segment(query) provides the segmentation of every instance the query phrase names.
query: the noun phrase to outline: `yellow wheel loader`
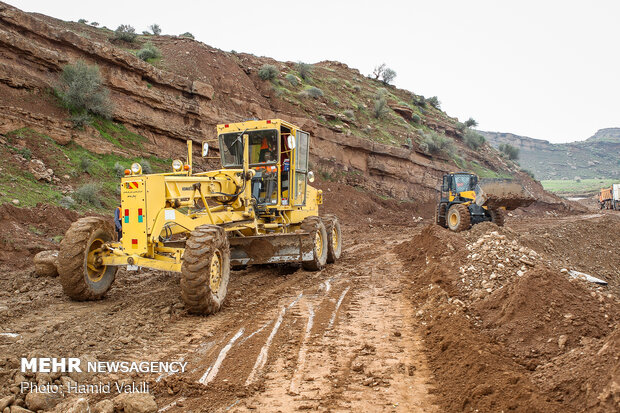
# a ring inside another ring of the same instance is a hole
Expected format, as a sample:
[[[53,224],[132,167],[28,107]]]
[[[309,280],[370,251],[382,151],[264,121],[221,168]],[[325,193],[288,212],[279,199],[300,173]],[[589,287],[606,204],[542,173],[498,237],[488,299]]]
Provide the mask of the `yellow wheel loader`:
[[[456,232],[467,230],[473,225],[482,222],[490,221],[500,226],[504,225],[506,211],[530,205],[535,199],[525,192],[524,188],[516,183],[505,180],[495,179],[487,181],[486,184],[480,183],[477,175],[466,172],[458,172],[444,175],[442,184],[439,193],[439,200],[435,214],[435,223]]]
[[[105,219],[94,217],[83,218],[72,224],[61,243],[58,262],[59,277],[65,293],[75,300],[101,299],[113,283],[118,267],[125,266],[135,270],[139,267],[180,273],[181,296],[190,312],[210,315],[220,309],[226,296],[231,266],[273,263],[301,263],[305,269],[315,271],[339,259],[342,249],[342,235],[338,218],[332,215],[319,217],[319,207],[322,203],[322,191],[312,188],[313,174],[308,167],[310,135],[284,120],[272,119],[217,125],[219,156],[223,169],[194,173],[192,165],[192,146],[189,140],[187,161],[173,160],[171,173],[143,174],[140,164],[133,164],[121,181],[121,206],[122,238],[115,241],[114,228]],[[209,158],[209,141],[202,143],[202,156]]]

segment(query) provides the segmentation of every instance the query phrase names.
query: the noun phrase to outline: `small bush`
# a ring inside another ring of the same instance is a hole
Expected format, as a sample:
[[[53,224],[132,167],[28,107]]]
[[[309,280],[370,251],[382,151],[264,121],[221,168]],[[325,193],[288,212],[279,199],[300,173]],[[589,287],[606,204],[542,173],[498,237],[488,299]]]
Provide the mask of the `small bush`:
[[[186,38],[195,39],[192,33],[188,32],[186,32],[178,36]]]
[[[151,165],[149,161],[145,159],[140,159],[140,161],[139,162],[142,167],[142,172],[145,174],[152,174],[153,172],[152,166]]]
[[[361,90],[361,86],[359,85],[355,85],[354,84],[353,89],[356,92],[360,92]]]
[[[291,74],[287,74],[285,78],[291,85],[296,87],[297,86],[299,85],[299,81],[297,77],[295,75]]]
[[[150,59],[156,59],[162,56],[160,52],[154,45],[150,43],[146,43],[136,54],[137,57],[144,61],[148,61]]]
[[[339,100],[335,99],[334,98],[332,102],[334,106],[339,107],[340,105],[340,104]]]
[[[435,155],[440,153],[451,154],[453,151],[453,144],[452,140],[444,135],[439,133],[435,131],[431,131],[423,134],[422,139],[419,146],[424,153],[428,155]]]
[[[478,122],[474,119],[471,117],[466,121],[464,123],[466,127],[474,127],[478,126]]]
[[[429,103],[427,104],[429,104],[436,109],[440,109],[441,102],[439,100],[437,96],[434,96],[425,100]]]
[[[116,162],[114,166],[115,176],[118,178],[124,177],[125,175],[125,170],[126,168],[120,162]]]
[[[151,32],[147,31],[142,31],[142,35],[146,36],[150,36],[152,35]]]
[[[464,134],[464,141],[469,148],[476,150],[486,142],[486,139],[481,135],[470,129],[467,129]]]
[[[384,84],[390,84],[395,78],[397,74],[394,70],[390,68],[386,68],[381,75],[382,80]]]
[[[279,74],[279,72],[275,65],[265,64],[259,69],[258,74],[258,76],[263,80],[272,80],[276,78]]]
[[[93,162],[90,158],[84,157],[80,159],[80,163],[79,166],[81,171],[86,173],[91,174],[92,170]]]
[[[77,201],[84,205],[89,205],[101,208],[103,206],[99,197],[100,189],[99,185],[92,183],[81,185],[74,194]]]
[[[160,35],[162,31],[160,26],[157,24],[153,24],[149,26],[149,28],[154,35]]]
[[[523,172],[530,176],[533,179],[535,179],[535,176],[533,172],[527,169],[521,169],[521,172]]]
[[[102,80],[98,66],[90,66],[82,61],[78,61],[75,65],[66,65],[63,69],[60,79],[62,85],[54,91],[64,105],[72,112],[72,120],[76,126],[81,126],[90,119],[90,115],[95,115],[108,118],[112,115],[112,106],[109,99],[109,92],[102,84]]]
[[[99,25],[99,23],[97,22],[91,22],[90,25],[94,27],[98,27]]]
[[[75,203],[75,200],[70,196],[63,196],[58,202],[60,206],[66,209],[70,209],[74,207]]]
[[[134,42],[137,36],[135,32],[135,28],[130,25],[124,25],[124,24],[119,26],[115,31],[114,39],[129,42]]]
[[[297,62],[296,68],[300,76],[303,80],[308,80],[310,77],[312,73],[313,69],[313,65],[301,62]]]
[[[422,108],[426,107],[427,102],[424,96],[420,96],[416,97],[414,95],[413,104],[415,105]]]
[[[85,19],[80,19],[79,18],[78,23],[82,24],[86,24],[89,22]]]
[[[309,96],[316,99],[322,97],[324,94],[322,90],[316,87],[311,87],[308,89],[306,89],[306,91],[308,95]]]
[[[420,124],[421,122],[421,118],[418,114],[414,113],[412,116],[412,121],[417,124]]]
[[[378,119],[380,119],[387,115],[388,112],[389,114],[389,108],[388,108],[386,99],[382,96],[380,96],[376,98],[373,109],[373,116]]]
[[[353,120],[355,119],[355,115],[353,110],[348,109],[343,112],[344,116],[346,116],[349,120]]]
[[[509,144],[505,143],[499,145],[499,150],[504,154],[511,160],[515,160],[519,158],[519,149]]]

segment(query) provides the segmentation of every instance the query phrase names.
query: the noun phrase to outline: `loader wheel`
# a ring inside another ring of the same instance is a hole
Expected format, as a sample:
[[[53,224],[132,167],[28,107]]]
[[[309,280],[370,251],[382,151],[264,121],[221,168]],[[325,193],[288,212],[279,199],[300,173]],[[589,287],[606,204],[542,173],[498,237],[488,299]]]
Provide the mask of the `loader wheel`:
[[[316,216],[311,216],[305,218],[302,222],[300,227],[302,231],[310,233],[311,237],[314,241],[313,246],[313,258],[307,261],[303,261],[302,265],[304,269],[312,271],[317,271],[323,268],[327,260],[328,247],[327,234],[325,227],[320,217]]]
[[[505,210],[501,209],[494,209],[489,211],[491,216],[492,222],[496,224],[498,226],[503,226],[505,221]]]
[[[323,217],[323,222],[325,226],[326,230],[327,238],[327,263],[333,263],[340,258],[342,250],[342,244],[341,229],[338,218],[334,215],[327,215]]]
[[[181,270],[181,296],[190,313],[209,315],[215,313],[220,310],[226,296],[230,270],[230,256],[229,243],[224,229],[213,225],[202,225],[192,231],[186,243]]]
[[[445,228],[447,227],[446,222],[446,204],[442,203],[438,205],[436,212],[435,220],[437,224]]]
[[[447,224],[449,229],[456,232],[460,232],[469,229],[471,225],[471,218],[468,207],[462,204],[452,205],[449,210],[447,216]]]
[[[110,288],[115,278],[118,267],[101,265],[96,263],[96,254],[104,243],[114,239],[114,229],[112,224],[102,218],[96,217],[86,217],[78,220],[71,225],[60,244],[60,249],[58,257],[58,269],[59,277],[64,293],[73,299],[80,301],[101,299]]]

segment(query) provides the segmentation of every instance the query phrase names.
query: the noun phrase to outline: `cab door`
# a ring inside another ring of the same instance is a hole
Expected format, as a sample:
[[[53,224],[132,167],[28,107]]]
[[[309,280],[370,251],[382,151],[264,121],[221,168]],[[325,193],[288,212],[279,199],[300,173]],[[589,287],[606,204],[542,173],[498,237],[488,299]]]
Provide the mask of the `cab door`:
[[[296,133],[295,160],[294,187],[294,205],[299,206],[304,206],[306,202],[306,191],[308,167],[309,145],[309,134],[303,131],[297,130]]]

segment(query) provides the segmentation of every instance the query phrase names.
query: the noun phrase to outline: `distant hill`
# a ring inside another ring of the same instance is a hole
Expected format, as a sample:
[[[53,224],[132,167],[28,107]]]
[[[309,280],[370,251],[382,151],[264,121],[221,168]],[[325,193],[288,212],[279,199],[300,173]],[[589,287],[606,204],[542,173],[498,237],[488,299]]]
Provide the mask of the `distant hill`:
[[[548,180],[585,178],[603,178],[616,179],[620,178],[620,128],[605,128],[598,131],[591,137],[583,141],[561,144],[553,144],[548,141],[521,136],[509,133],[478,131],[485,136],[491,145],[497,148],[501,143],[507,143],[520,149],[519,163],[523,168],[532,172],[538,180]]]

